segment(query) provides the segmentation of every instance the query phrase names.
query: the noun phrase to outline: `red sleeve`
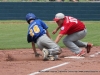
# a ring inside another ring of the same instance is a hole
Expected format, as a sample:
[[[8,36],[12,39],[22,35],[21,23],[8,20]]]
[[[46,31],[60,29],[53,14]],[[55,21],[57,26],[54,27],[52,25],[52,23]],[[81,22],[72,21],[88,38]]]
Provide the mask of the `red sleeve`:
[[[70,25],[64,25],[66,26],[62,26],[60,30],[59,34],[67,34],[68,31],[70,27]]]

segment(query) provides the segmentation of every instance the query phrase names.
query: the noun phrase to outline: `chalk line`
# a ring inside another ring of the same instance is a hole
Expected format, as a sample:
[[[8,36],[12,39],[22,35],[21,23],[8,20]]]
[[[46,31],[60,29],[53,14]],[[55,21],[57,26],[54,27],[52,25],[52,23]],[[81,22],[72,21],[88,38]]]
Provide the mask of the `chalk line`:
[[[35,75],[40,73],[43,72],[56,68],[63,66],[70,63],[71,62],[66,62],[61,64],[48,68],[44,69],[39,72],[35,72],[28,75]]]

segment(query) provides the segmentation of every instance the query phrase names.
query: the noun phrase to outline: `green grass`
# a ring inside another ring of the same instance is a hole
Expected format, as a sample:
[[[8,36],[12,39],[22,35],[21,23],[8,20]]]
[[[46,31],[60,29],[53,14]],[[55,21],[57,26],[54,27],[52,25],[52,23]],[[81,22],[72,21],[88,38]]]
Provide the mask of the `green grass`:
[[[31,44],[27,43],[26,37],[27,33],[27,29],[28,25],[26,22],[27,21],[12,20],[8,21],[0,21],[0,49],[10,49],[25,48],[31,48]],[[90,42],[92,42],[94,45],[99,46],[100,46],[100,27],[99,29],[100,25],[100,21],[84,21],[84,22],[86,25],[88,32],[87,36],[81,41]],[[48,29],[53,40],[56,38],[57,34],[55,35],[52,34],[52,32],[56,27],[57,26],[56,23],[52,22],[46,22],[46,23],[49,27],[49,29]],[[62,40],[58,43],[61,47],[65,47],[62,42]]]
[[[100,25],[100,21],[85,21],[86,26],[88,31],[87,36],[82,40],[84,41],[86,41],[89,42],[87,41],[91,42],[96,46],[100,46],[100,28],[99,30]]]
[[[29,48],[30,47],[26,40],[27,31],[27,27],[28,25],[23,21],[4,21],[2,22],[1,20],[0,25],[0,49],[4,49],[17,48]]]

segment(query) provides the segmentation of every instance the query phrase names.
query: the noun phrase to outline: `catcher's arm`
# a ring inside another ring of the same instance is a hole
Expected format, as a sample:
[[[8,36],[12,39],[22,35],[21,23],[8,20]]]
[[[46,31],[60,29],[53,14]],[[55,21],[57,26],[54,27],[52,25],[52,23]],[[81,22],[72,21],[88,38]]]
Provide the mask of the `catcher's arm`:
[[[64,35],[62,34],[58,34],[58,35],[55,40],[55,44],[56,42],[57,44]]]
[[[62,26],[58,26],[55,30],[53,30],[52,34],[55,34],[61,27]]]
[[[32,42],[32,46],[35,56],[35,57],[39,57],[40,55],[41,54],[37,53],[36,49],[35,44],[36,43]]]

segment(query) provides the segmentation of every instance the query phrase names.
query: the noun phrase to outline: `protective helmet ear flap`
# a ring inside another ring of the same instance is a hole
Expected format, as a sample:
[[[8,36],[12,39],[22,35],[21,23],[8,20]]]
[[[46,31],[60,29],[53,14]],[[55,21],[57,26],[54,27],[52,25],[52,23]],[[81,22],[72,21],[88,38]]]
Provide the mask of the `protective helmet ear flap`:
[[[27,23],[30,24],[30,20],[28,20]]]
[[[29,24],[30,24],[30,21],[35,19],[31,19],[26,22]]]

